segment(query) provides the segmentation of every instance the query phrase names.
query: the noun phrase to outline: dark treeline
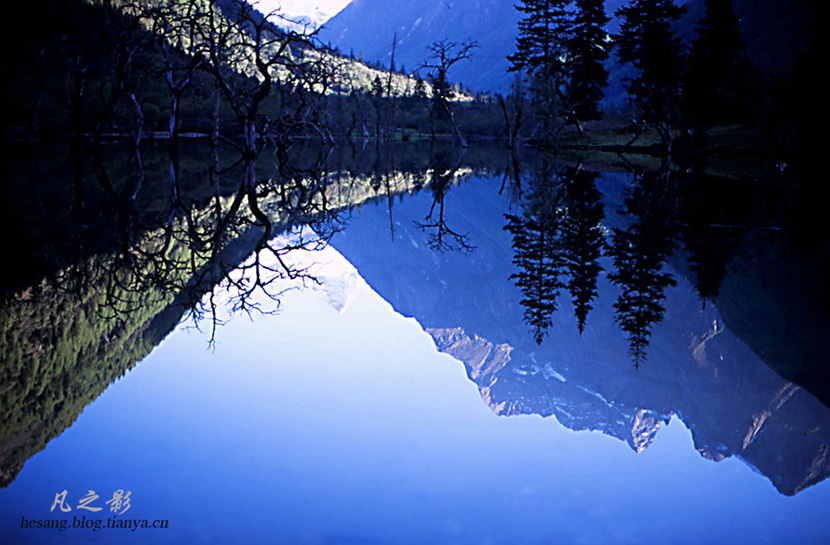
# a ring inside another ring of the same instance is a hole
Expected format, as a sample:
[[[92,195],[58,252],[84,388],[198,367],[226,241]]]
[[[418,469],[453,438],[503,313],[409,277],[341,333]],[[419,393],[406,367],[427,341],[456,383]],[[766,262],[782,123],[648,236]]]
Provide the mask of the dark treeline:
[[[794,341],[806,330],[816,335],[830,322],[825,306],[830,299],[823,277],[828,269],[827,236],[809,230],[818,217],[805,217],[800,202],[802,187],[781,174],[762,179],[726,179],[692,171],[679,171],[666,165],[656,170],[631,169],[631,177],[613,209],[596,185],[600,175],[579,163],[575,166],[547,154],[542,159],[524,166],[527,172],[512,171],[511,192],[516,195],[517,211],[506,215],[505,229],[511,234],[516,272],[511,276],[520,291],[525,320],[535,341],[542,344],[564,300],[569,299],[579,333],[583,333],[599,296],[598,281],[606,278],[615,289],[613,309],[618,326],[628,339],[631,358],[636,367],[646,360],[652,329],[663,320],[667,290],[677,284],[676,273],[688,277],[703,304],[714,304],[729,320],[730,326],[751,346],[762,346],[767,362],[783,374],[804,383],[804,376],[819,377],[815,385],[825,384],[826,371],[815,343]],[[745,309],[748,304],[758,316],[749,317]]]
[[[680,136],[683,148],[706,146],[709,126],[750,124],[791,157],[808,144],[813,118],[790,106],[794,98],[808,92],[811,66],[805,59],[797,63],[792,77],[775,77],[761,69],[749,56],[730,0],[707,0],[691,43],[682,43],[676,26],[684,10],[671,0],[633,0],[616,12],[620,30],[611,36],[602,0],[527,0],[516,5],[523,17],[517,30],[516,51],[509,59],[517,76],[509,96],[470,95],[446,79],[447,68],[476,54],[475,42],[456,43],[437,39],[429,48],[430,58],[410,76],[392,60],[385,72],[319,43],[315,35],[278,30],[250,5],[239,0],[117,0],[50,2],[20,20],[16,33],[2,37],[3,65],[9,83],[2,89],[4,136],[31,141],[33,154],[39,140],[71,136],[80,148],[95,150],[101,139],[117,135],[138,142],[149,136],[167,138],[173,156],[181,138],[195,136],[236,143],[242,156],[251,156],[268,140],[288,145],[290,138],[407,140],[421,137],[455,139],[463,145],[468,137],[500,138],[514,144],[522,138],[555,147],[563,130],[571,126],[584,135],[585,123],[605,117],[600,103],[607,88],[611,62],[629,67],[623,82],[635,115],[626,139],[612,144],[630,150],[647,127],[658,134],[665,154]]]
[[[315,72],[315,65],[291,61],[279,47],[310,47],[311,39],[294,34],[277,34],[244,2],[201,2],[186,0],[166,2],[90,1],[74,0],[69,2],[47,1],[27,17],[21,17],[16,33],[3,39],[4,69],[8,75],[3,98],[6,127],[23,131],[34,138],[57,138],[79,134],[93,142],[104,133],[135,133],[139,131],[196,132],[210,135],[214,122],[213,112],[218,93],[221,119],[228,136],[243,132],[245,122],[244,101],[255,113],[263,100],[271,111],[286,114],[296,111],[309,94],[302,92],[326,77]],[[271,68],[285,67],[280,86],[274,79],[256,82],[255,58],[258,53],[260,62]],[[305,112],[302,118],[313,122],[313,113]],[[284,104],[290,93],[295,98]]]
[[[555,147],[562,131],[571,126],[582,136],[586,122],[603,118],[601,101],[606,90],[611,66],[625,74],[622,81],[632,112],[629,141],[612,142],[615,147],[629,150],[647,128],[658,133],[663,155],[672,153],[673,146],[684,152],[709,146],[751,149],[751,142],[712,142],[710,128],[740,124],[750,126],[788,161],[810,143],[810,134],[815,134],[813,122],[788,105],[803,102],[795,97],[809,97],[815,84],[809,50],[791,69],[772,73],[762,60],[751,57],[730,0],[706,0],[691,38],[686,42],[680,32],[680,23],[686,9],[672,0],[632,0],[615,11],[619,27],[614,35],[607,30],[609,21],[602,0],[523,0],[515,6],[521,13],[515,53],[508,58],[517,76],[511,96],[503,100],[511,134],[518,134]],[[526,100],[531,108],[522,108]]]

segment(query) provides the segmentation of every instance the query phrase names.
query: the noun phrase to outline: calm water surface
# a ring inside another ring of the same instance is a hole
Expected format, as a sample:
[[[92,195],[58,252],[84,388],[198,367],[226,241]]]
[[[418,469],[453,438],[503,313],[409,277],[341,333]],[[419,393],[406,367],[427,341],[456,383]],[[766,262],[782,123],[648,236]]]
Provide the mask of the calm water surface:
[[[654,325],[645,360],[633,366],[628,338],[615,321],[614,296],[620,290],[601,275],[586,327],[580,334],[566,289],[539,344],[516,281],[515,245],[503,214],[520,211],[520,203],[503,190],[501,177],[472,177],[453,187],[440,203],[445,228],[466,238],[449,238],[449,247],[435,249],[436,231],[425,218],[435,209],[435,192],[362,206],[323,252],[294,252],[285,258],[311,267],[321,284],[295,282],[274,315],[235,316],[220,328],[211,347],[209,332],[181,323],[146,358],[84,409],[72,426],[26,462],[21,472],[0,494],[0,532],[4,543],[272,543],[291,544],[826,543],[830,538],[826,451],[830,411],[809,393],[776,375],[744,342],[728,330],[714,305],[703,306],[693,284],[667,262],[677,284],[662,297],[665,313]],[[30,520],[72,520],[166,519],[167,529],[72,529],[20,528]],[[605,175],[595,182],[607,210],[607,231],[626,222],[616,217],[627,181],[623,175]],[[118,490],[130,491],[130,508],[114,519],[106,502]],[[76,507],[90,489],[99,496],[95,513]],[[49,511],[58,493],[66,490],[71,512]],[[603,267],[612,269],[611,257],[602,257]]]

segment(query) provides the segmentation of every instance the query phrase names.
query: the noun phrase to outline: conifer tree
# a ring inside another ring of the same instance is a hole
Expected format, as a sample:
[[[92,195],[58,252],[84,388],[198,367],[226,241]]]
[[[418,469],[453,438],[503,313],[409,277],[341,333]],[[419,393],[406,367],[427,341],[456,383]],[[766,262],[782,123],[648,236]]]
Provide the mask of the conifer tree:
[[[646,122],[655,123],[666,143],[670,142],[670,123],[677,117],[677,106],[683,73],[683,46],[673,26],[685,11],[685,7],[679,7],[671,0],[633,0],[630,4],[617,10],[616,14],[621,20],[620,32],[616,37],[619,59],[623,63],[630,63],[637,71],[636,75],[623,81],[631,98]]]
[[[523,0],[515,8],[525,15],[518,25],[519,32],[516,42],[516,53],[507,58],[511,64],[510,71],[524,71],[528,76],[531,102],[542,122],[544,132],[548,135],[553,133],[555,118],[561,113],[565,79],[564,63],[567,39],[570,26],[569,16],[566,7],[569,0]]]
[[[609,252],[613,258],[614,271],[608,274],[608,278],[622,290],[614,306],[616,320],[629,342],[629,352],[636,368],[644,361],[654,325],[662,321],[665,311],[662,301],[666,298],[666,289],[677,284],[674,276],[663,267],[677,245],[676,198],[672,190],[667,171],[656,174],[646,173],[628,189],[621,213],[633,220],[627,228],[614,228]]]
[[[572,31],[568,44],[568,53],[566,70],[568,75],[568,100],[577,119],[583,121],[599,119],[601,115],[598,106],[607,84],[608,74],[605,64],[609,54],[608,34],[604,29],[609,20],[605,12],[603,0],[576,0]]]
[[[427,98],[426,87],[424,80],[419,76],[417,76],[415,84],[412,95],[414,98],[421,99],[425,100]]]
[[[737,19],[730,0],[705,0],[705,11],[697,26],[697,37],[693,42],[690,57],[686,91],[687,99],[693,118],[704,125],[723,124],[739,121],[746,118],[748,111],[748,100],[749,62]]]
[[[370,95],[378,98],[383,97],[384,93],[384,88],[379,76],[375,76],[373,80],[370,92]]]
[[[600,115],[598,105],[603,95],[608,75],[604,64],[608,56],[606,26],[608,19],[605,13],[603,0],[576,0],[572,3],[566,0],[525,0],[515,8],[525,15],[520,22],[515,54],[508,57],[511,64],[510,70],[524,72],[528,77],[528,88],[532,104],[547,136],[553,133],[557,118],[566,123],[574,123],[581,132],[580,120],[598,119]]]

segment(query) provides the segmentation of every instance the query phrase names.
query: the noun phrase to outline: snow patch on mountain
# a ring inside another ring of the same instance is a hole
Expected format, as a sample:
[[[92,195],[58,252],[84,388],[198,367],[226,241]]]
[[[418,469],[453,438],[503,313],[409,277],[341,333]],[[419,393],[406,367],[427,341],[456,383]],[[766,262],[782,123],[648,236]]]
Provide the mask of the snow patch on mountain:
[[[270,15],[269,20],[281,28],[298,32],[309,32],[318,28],[347,6],[353,0],[248,0],[252,5],[266,16]]]

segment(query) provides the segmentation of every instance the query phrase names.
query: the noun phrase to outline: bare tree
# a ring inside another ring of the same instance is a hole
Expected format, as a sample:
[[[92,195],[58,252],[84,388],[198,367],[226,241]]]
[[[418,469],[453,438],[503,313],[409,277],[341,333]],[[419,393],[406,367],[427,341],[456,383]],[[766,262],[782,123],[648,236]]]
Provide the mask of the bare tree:
[[[461,43],[445,40],[441,40],[432,43],[428,48],[431,53],[428,61],[420,67],[429,70],[429,75],[431,80],[434,104],[447,116],[463,148],[469,147],[458,125],[448,103],[454,98],[454,93],[450,85],[447,74],[450,68],[457,63],[470,58],[474,50],[480,46],[476,41],[466,41]]]

